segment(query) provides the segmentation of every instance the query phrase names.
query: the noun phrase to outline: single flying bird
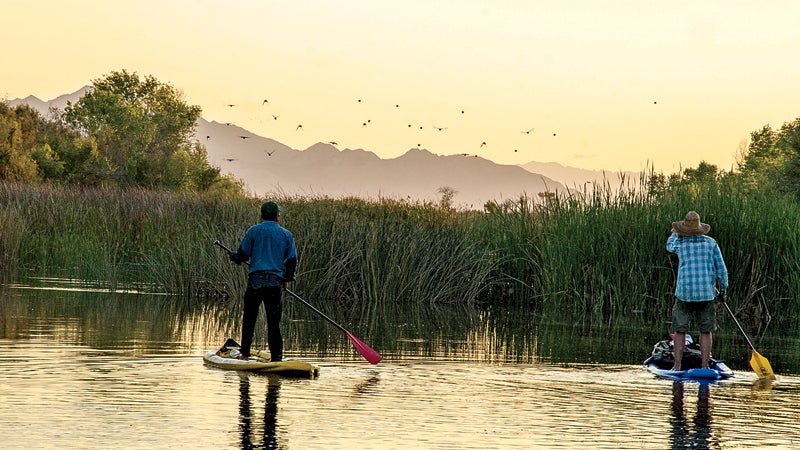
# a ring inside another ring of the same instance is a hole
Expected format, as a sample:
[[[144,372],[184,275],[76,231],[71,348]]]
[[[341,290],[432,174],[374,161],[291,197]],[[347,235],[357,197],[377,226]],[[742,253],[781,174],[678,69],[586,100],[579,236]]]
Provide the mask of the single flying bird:
[[[535,128],[532,128],[526,131],[521,131],[521,133],[529,134],[534,131]]]

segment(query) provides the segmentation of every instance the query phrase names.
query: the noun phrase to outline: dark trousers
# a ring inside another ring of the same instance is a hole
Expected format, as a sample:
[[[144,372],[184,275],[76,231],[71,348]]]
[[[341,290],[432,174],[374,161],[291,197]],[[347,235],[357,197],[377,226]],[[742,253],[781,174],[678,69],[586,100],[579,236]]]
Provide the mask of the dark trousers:
[[[282,311],[282,287],[276,286],[268,286],[256,289],[247,288],[244,297],[242,328],[241,351],[243,355],[249,356],[260,306],[262,302],[265,305],[268,345],[272,361],[281,361],[283,356],[283,341],[280,326]]]

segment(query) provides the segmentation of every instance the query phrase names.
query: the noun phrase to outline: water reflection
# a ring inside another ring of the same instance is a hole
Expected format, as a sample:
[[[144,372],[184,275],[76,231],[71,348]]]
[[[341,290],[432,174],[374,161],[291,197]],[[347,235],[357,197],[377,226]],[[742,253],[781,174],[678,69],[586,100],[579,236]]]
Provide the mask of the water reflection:
[[[671,429],[671,448],[675,449],[694,448],[718,448],[719,444],[713,437],[711,425],[712,421],[710,407],[710,383],[699,383],[695,415],[691,425],[686,417],[685,406],[685,386],[683,381],[674,381],[672,388],[673,397],[672,402],[672,414],[670,419]]]
[[[195,449],[266,448],[384,449],[389,448],[463,449],[572,448],[740,448],[744,442],[753,448],[800,448],[799,416],[800,378],[784,371],[777,381],[759,382],[747,365],[748,348],[739,362],[744,369],[730,382],[710,386],[659,380],[641,369],[640,363],[661,330],[618,322],[602,327],[571,324],[494,310],[483,314],[445,306],[389,311],[375,328],[365,327],[363,318],[336,310],[334,316],[388,358],[376,366],[367,364],[343,335],[300,306],[287,317],[287,340],[294,355],[319,361],[322,375],[312,382],[210,369],[202,364],[202,354],[228,336],[238,335],[238,314],[223,305],[189,303],[177,297],[0,287],[0,378],[0,423],[3,429],[3,448],[30,448],[32,439],[45,448],[116,448],[121,441],[128,450],[171,449],[186,441]],[[798,364],[797,337],[786,335],[786,346],[769,351],[769,358]],[[735,346],[721,345],[727,355],[736,356]]]
[[[376,375],[372,375],[362,382],[357,384],[354,388],[354,394],[359,395],[368,395],[373,394],[375,390],[379,381],[379,377]]]
[[[281,385],[281,378],[277,376],[266,376],[267,382],[266,400],[264,408],[263,433],[259,440],[263,443],[260,448],[266,449],[280,449],[277,433],[277,424],[278,402]],[[239,390],[240,394],[239,413],[239,425],[241,437],[241,449],[247,449],[259,448],[255,441],[251,400],[250,387],[251,377],[258,379],[264,378],[250,374],[240,373],[240,381]]]
[[[765,392],[771,391],[776,380],[768,379],[758,379],[753,383],[752,390],[754,393]]]
[[[477,310],[455,305],[434,305],[399,303],[386,306],[377,314],[331,308],[323,299],[309,299],[386,357],[386,361],[416,358],[504,363],[575,363],[638,364],[651,352],[653,342],[661,338],[664,331],[639,317],[621,317],[602,325],[557,317],[543,317],[523,308]],[[202,350],[217,347],[220,341],[239,334],[240,302],[204,302],[180,297],[124,292],[97,292],[76,281],[40,278],[0,286],[0,335],[12,337],[22,334],[49,332],[56,336],[71,336],[81,344],[99,348],[117,348],[162,341],[163,347],[136,349],[142,352],[169,351],[176,345]],[[349,360],[363,360],[343,334],[296,302],[287,302],[284,313],[286,346],[290,357],[321,355]],[[765,348],[778,374],[800,373],[800,341],[795,330],[789,330],[774,342],[781,347]],[[750,354],[737,332],[715,334],[715,345],[726,357],[726,363],[734,370],[750,370],[746,359],[738,356]],[[253,345],[266,347],[266,334],[260,317]]]

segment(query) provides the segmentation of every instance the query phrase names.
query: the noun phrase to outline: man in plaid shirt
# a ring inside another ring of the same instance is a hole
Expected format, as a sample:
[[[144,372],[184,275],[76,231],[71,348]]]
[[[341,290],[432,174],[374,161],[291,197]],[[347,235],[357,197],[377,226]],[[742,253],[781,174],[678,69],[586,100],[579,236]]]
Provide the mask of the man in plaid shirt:
[[[728,273],[719,246],[714,239],[706,235],[710,230],[710,225],[701,222],[698,212],[689,211],[683,221],[673,222],[671,234],[666,243],[666,250],[678,255],[679,263],[675,293],[676,299],[673,309],[674,351],[675,362],[672,371],[680,371],[686,337],[692,317],[696,320],[700,329],[701,368],[708,368],[712,342],[712,332],[716,325],[715,305],[713,300],[726,301],[725,292],[728,286]]]

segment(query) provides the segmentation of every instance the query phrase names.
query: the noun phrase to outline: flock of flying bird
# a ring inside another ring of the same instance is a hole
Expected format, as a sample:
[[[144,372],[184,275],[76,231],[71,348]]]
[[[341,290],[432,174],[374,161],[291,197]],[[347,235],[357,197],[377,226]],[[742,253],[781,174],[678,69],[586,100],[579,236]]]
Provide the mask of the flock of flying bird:
[[[431,128],[439,132],[446,131],[449,127],[433,125]],[[535,126],[529,129],[520,131],[520,133],[528,135],[532,134],[535,130]],[[268,158],[273,155],[276,150],[265,150],[265,154]],[[361,123],[361,127],[367,127],[372,123],[369,119]],[[304,129],[302,124],[297,124],[294,131],[303,131]],[[482,141],[479,146],[479,149],[489,146],[486,141]],[[460,153],[461,156],[471,156],[478,157],[478,154],[464,153]],[[249,139],[252,136],[242,135],[237,136],[243,140]],[[272,119],[277,121],[280,116],[281,115],[275,114],[271,114]],[[269,105],[269,100],[265,99],[260,103],[263,106]],[[237,104],[232,103],[225,105],[231,108],[237,107]],[[328,141],[328,143],[335,146],[340,145],[335,141]],[[236,160],[236,158],[225,158],[226,161],[231,162]],[[234,125],[231,121],[224,124],[229,126]],[[407,128],[412,128],[415,126],[409,123]],[[206,135],[207,140],[211,139],[211,135]],[[423,130],[424,126],[418,126],[419,130]],[[357,99],[358,104],[362,102],[362,99]],[[557,137],[557,133],[553,132],[552,135]],[[460,113],[465,114],[465,110],[461,110]],[[421,144],[417,144],[417,148],[421,148]],[[396,104],[395,107],[399,108],[400,104]],[[519,150],[514,149],[514,153]],[[655,100],[653,103],[656,104]]]

